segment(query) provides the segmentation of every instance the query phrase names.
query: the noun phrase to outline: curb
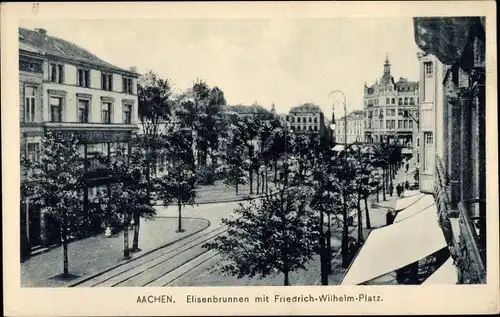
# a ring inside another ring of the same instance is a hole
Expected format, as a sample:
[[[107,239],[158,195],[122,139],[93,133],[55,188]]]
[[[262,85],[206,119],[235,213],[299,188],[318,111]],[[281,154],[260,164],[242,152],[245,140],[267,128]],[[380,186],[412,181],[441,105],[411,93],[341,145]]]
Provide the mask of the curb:
[[[73,282],[65,287],[74,287],[79,285],[91,279],[104,274],[116,268],[132,262],[154,252],[174,244],[185,239],[190,237],[210,227],[211,223],[208,219],[201,218],[185,217],[181,219],[205,220],[208,224],[207,226],[181,238],[158,247],[139,255],[140,256],[130,258],[130,259],[116,265],[111,266],[97,273],[95,273],[89,276],[84,277],[76,282]],[[163,219],[167,218],[176,219],[178,218],[176,217],[165,216],[167,217],[158,217]]]

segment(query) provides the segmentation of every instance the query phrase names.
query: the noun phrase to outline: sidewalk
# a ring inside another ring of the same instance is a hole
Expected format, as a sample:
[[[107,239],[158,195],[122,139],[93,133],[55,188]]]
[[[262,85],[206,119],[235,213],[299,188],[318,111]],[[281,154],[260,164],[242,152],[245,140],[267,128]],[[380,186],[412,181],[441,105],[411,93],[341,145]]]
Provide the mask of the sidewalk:
[[[257,196],[257,183],[254,177],[253,186],[253,194],[250,196],[250,185],[248,184],[238,186],[238,195],[236,195],[236,191],[234,187],[227,186],[222,183],[222,181],[218,181],[213,185],[203,185],[196,188],[197,196],[195,200],[195,204],[206,204],[226,202],[236,202],[259,197],[262,193],[262,184],[259,189],[259,193]],[[272,181],[273,177],[269,175],[268,182],[268,188],[271,192],[275,188]],[[156,206],[164,204],[158,200],[155,203]]]
[[[57,277],[63,270],[63,247],[59,246],[44,253],[32,257],[21,264],[21,287],[66,287],[78,278],[91,275],[134,259],[146,253],[168,244],[178,241],[203,230],[210,226],[210,222],[204,219],[188,218],[183,218],[183,227],[186,232],[176,233],[177,225],[177,218],[156,218],[151,221],[141,221],[141,229],[139,239],[139,247],[143,250],[137,253],[131,253],[132,258],[124,261],[123,254],[123,248],[124,240],[122,231],[117,237],[105,238],[103,234],[72,242],[68,246],[69,273],[77,276],[76,277],[64,280]],[[133,235],[133,230],[129,230],[129,246],[132,247]]]

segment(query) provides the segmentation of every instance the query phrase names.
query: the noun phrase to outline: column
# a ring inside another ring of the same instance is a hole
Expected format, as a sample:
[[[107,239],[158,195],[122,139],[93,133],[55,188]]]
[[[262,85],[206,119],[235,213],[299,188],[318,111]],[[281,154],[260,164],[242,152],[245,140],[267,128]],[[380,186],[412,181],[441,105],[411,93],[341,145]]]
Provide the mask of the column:
[[[472,149],[471,145],[472,145],[471,139],[472,135],[471,125],[472,121],[471,101],[468,96],[460,96],[461,114],[461,122],[460,137],[461,141],[460,146],[461,156],[460,175],[461,173],[460,182],[460,200],[467,200],[473,198],[473,194],[474,188],[472,180],[472,171],[473,167],[471,163],[472,159],[471,155]]]
[[[451,178],[450,183],[450,207],[455,210],[457,209],[457,205],[460,199],[460,165],[461,157],[460,153],[461,149],[461,118],[460,105],[457,99],[448,101],[449,109],[449,132],[451,130],[449,142],[449,157],[450,159],[448,169],[449,174]],[[421,140],[422,143],[425,140]]]
[[[442,147],[440,149],[436,149],[438,153],[441,152],[443,153],[443,157],[441,157],[441,161],[443,164],[443,171],[449,174],[448,170],[449,162],[449,146],[448,148],[449,140],[449,108],[448,101],[446,97],[444,97],[442,106],[443,108],[443,116],[442,120],[443,128],[443,135],[441,144],[438,146]],[[435,120],[438,124],[439,120]]]

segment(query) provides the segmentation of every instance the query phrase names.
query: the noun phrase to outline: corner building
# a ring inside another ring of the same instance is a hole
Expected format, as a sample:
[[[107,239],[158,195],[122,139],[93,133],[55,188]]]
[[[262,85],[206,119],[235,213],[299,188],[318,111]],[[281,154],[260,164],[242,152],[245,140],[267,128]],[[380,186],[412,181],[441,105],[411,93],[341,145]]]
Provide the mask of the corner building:
[[[383,73],[380,79],[370,86],[364,85],[364,116],[365,120],[364,129],[364,134],[365,142],[370,143],[377,143],[384,142],[391,143],[396,141],[400,144],[417,149],[413,145],[417,143],[418,125],[419,83],[407,79],[402,77],[396,82],[391,74],[391,64],[387,56],[383,68]]]
[[[80,142],[80,156],[86,163],[86,171],[85,180],[87,187],[84,193],[84,205],[87,210],[99,190],[105,190],[109,180],[102,168],[91,159],[97,153],[126,159],[130,152],[130,142],[137,129],[138,117],[137,80],[139,76],[133,66],[128,70],[120,68],[102,60],[88,51],[68,41],[51,36],[43,29],[32,30],[19,28],[20,119],[21,155],[26,155],[35,160],[39,159],[44,134],[48,131],[66,136],[77,135]],[[21,205],[21,228],[32,249],[59,243],[60,239],[55,223],[27,198]],[[29,182],[29,172],[21,170],[21,182]]]

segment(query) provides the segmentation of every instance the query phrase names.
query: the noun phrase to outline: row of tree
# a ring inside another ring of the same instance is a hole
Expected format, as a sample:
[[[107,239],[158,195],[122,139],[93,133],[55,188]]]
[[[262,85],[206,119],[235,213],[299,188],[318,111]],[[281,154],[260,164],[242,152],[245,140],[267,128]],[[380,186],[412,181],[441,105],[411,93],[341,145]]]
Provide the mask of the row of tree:
[[[332,249],[331,242],[334,231],[341,232],[342,267],[347,268],[354,255],[363,242],[363,211],[366,217],[367,229],[371,227],[368,209],[368,196],[378,191],[380,185],[384,190],[393,177],[402,160],[401,151],[398,146],[385,144],[370,147],[371,151],[365,151],[357,144],[349,146],[340,153],[336,153],[318,146],[318,142],[301,143],[306,139],[284,132],[281,172],[283,176],[275,180],[275,192],[265,194],[261,201],[253,201],[247,206],[242,205],[235,211],[238,216],[222,220],[228,228],[227,234],[216,238],[213,242],[205,244],[205,248],[217,250],[222,257],[219,267],[223,272],[240,278],[244,276],[261,278],[279,273],[284,275],[284,285],[290,285],[289,274],[299,269],[303,269],[315,254],[319,254],[321,270],[321,280],[323,285],[328,285],[328,276],[332,271]],[[357,243],[353,244],[350,229],[354,219],[357,219]],[[375,170],[382,170],[382,178],[377,176]]]

